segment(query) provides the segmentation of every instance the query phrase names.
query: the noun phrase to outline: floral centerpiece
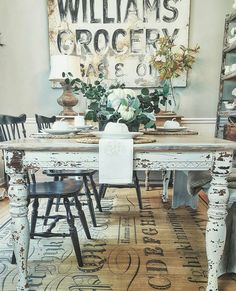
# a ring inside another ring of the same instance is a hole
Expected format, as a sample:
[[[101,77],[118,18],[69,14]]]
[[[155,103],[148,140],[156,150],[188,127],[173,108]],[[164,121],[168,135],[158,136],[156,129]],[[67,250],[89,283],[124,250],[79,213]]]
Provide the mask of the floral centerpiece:
[[[155,123],[155,117],[153,113],[145,110],[141,103],[140,99],[138,98],[133,90],[124,88],[118,88],[116,89],[112,89],[107,98],[107,108],[111,114],[107,115],[109,120],[119,119],[121,122],[126,123],[130,131],[137,131],[140,124],[143,124],[145,128],[153,127]]]
[[[152,109],[151,111],[147,106],[147,100],[142,99],[140,95],[138,97],[133,90],[125,88],[126,85],[118,83],[108,84],[108,80],[105,80],[102,74],[100,74],[97,80],[92,83],[87,83],[80,79],[75,79],[69,82],[73,84],[74,91],[80,90],[85,97],[89,100],[88,110],[85,116],[85,119],[100,123],[100,129],[109,121],[115,122],[117,121],[126,123],[130,131],[136,131],[141,123],[145,128],[154,127],[155,125],[155,116]]]
[[[162,37],[157,41],[157,45],[158,49],[155,52],[151,59],[151,63],[155,69],[159,71],[160,79],[163,83],[166,88],[165,90],[169,91],[171,95],[173,100],[174,106],[176,106],[176,102],[174,93],[173,88],[173,79],[179,77],[183,73],[188,71],[192,66],[195,61],[196,54],[199,52],[200,47],[196,46],[195,48],[188,48],[182,45],[176,47],[172,38],[168,37]]]

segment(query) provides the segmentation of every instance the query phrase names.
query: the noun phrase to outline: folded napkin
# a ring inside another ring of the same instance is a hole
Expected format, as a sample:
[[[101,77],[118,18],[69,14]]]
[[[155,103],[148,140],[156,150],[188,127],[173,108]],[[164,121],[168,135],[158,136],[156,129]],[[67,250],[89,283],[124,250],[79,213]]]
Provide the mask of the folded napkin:
[[[127,184],[132,183],[133,171],[133,139],[109,139],[101,138],[99,141],[99,184]]]

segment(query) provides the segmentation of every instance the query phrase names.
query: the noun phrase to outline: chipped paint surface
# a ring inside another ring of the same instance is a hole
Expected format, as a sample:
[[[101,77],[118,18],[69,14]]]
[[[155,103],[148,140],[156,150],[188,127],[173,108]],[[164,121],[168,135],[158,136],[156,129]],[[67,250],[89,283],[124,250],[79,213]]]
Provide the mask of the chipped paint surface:
[[[222,252],[225,240],[225,226],[226,206],[228,199],[228,192],[226,178],[231,171],[232,152],[215,152],[216,144],[194,151],[190,150],[192,145],[183,144],[182,151],[180,144],[177,151],[169,151],[170,145],[166,147],[152,146],[150,151],[142,145],[142,147],[136,147],[134,153],[134,169],[139,170],[207,170],[211,168],[213,177],[209,193],[210,205],[209,203],[208,220],[206,242],[209,267],[209,274],[208,291],[213,290],[218,291],[217,274],[217,269]],[[48,168],[69,169],[79,168],[88,169],[98,169],[99,164],[98,151],[93,147],[76,148],[73,143],[68,151],[70,143],[59,150],[58,145],[51,145],[44,148],[42,144],[34,143],[32,149],[30,145],[23,150],[23,145],[19,143],[19,149],[15,144],[13,149],[5,150],[5,160],[6,170],[10,177],[9,198],[10,196],[10,211],[12,219],[12,231],[17,260],[17,264],[19,269],[19,282],[16,290],[28,290],[27,271],[27,261],[29,242],[29,228],[27,216],[27,189],[24,183],[23,175],[25,170],[50,169]],[[219,149],[223,145],[219,142]]]
[[[176,169],[180,170],[195,169],[202,170],[211,168],[212,160],[212,156],[209,152],[205,153],[193,153],[179,152],[178,154],[165,152],[135,152],[134,157],[134,168],[137,170],[146,170],[144,169],[155,170]],[[50,154],[50,156],[45,152],[27,152],[24,157],[24,165],[27,169],[36,168],[53,168],[62,169],[66,168],[71,169],[75,168],[92,169],[98,169],[99,163],[98,152],[55,152]]]
[[[152,152],[136,152],[134,160],[134,166],[136,170],[141,170],[145,169],[154,170],[191,170],[189,169],[197,170],[210,169],[212,162],[212,155],[209,153],[201,153],[183,152],[173,153],[165,152],[167,153],[160,152],[162,153]]]
[[[5,158],[6,171],[10,176],[9,186],[8,193],[10,201],[10,213],[12,220],[11,226],[12,230],[12,234],[13,242],[16,258],[18,268],[19,280],[17,290],[29,290],[29,287],[27,277],[27,263],[29,244],[29,235],[28,210],[27,196],[28,196],[27,188],[25,184],[24,175],[25,170],[23,166],[24,152],[22,151],[15,151],[11,152],[8,152]]]
[[[6,172],[9,173],[12,171],[17,172],[21,172],[23,169],[23,163],[22,163],[24,155],[24,151],[16,151],[16,150],[14,151],[6,152],[6,158],[5,162]]]
[[[206,246],[208,261],[208,284],[207,291],[214,290],[214,291],[218,290],[217,271],[223,252],[225,242],[226,230],[225,220],[227,213],[226,208],[229,196],[229,191],[227,187],[227,176],[231,173],[232,163],[232,152],[216,152],[213,160],[212,171],[212,179],[210,188],[208,191],[209,204],[208,215],[208,221],[206,231]]]

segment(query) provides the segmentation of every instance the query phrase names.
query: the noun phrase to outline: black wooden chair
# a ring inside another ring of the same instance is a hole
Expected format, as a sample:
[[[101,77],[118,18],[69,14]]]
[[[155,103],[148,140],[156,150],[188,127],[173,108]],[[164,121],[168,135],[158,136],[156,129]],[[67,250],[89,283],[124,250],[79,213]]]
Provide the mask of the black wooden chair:
[[[80,190],[82,189],[82,182],[78,180],[71,179],[67,179],[63,181],[59,181],[45,182],[40,183],[36,182],[34,173],[29,180],[33,179],[28,185],[29,194],[29,198],[33,200],[31,220],[30,236],[32,239],[36,236],[43,237],[66,237],[70,236],[72,241],[77,260],[79,266],[83,266],[83,264],[79,242],[77,231],[74,222],[75,218],[79,217],[84,229],[87,238],[90,239],[91,237],[87,223],[85,215],[80,202],[78,198]],[[55,199],[59,198],[63,200],[63,204],[66,211],[66,215],[57,214],[45,216],[38,216],[39,199]],[[53,233],[52,231],[56,224],[60,219],[66,219],[69,227],[69,233]],[[35,232],[36,224],[38,218],[46,219],[53,219],[53,221],[45,231],[41,232]],[[71,204],[69,200],[72,197],[75,203],[74,203],[78,213],[78,217],[73,215],[71,209]]]
[[[83,266],[77,230],[74,224],[75,217],[72,213],[69,198],[73,197],[77,211],[86,235],[89,239],[91,238],[86,219],[80,202],[77,198],[82,187],[82,181],[69,179],[62,181],[44,182],[40,183],[36,182],[35,174],[26,173],[25,177],[28,189],[28,200],[33,199],[31,222],[31,228],[30,237],[33,238],[36,236],[45,237],[65,237],[70,236],[73,244],[77,260],[79,266]],[[38,216],[39,199],[53,199],[55,198],[61,198],[65,207],[66,215],[53,215],[46,217],[48,219],[53,219],[52,224],[48,227],[46,231],[40,232],[35,232],[36,223],[38,218],[45,218],[44,216]],[[0,125],[3,141],[26,137],[26,133],[24,125],[27,116],[23,114],[17,117],[6,115],[0,115]],[[52,233],[52,229],[56,226],[56,222],[64,218],[66,218],[69,228],[69,233]],[[13,257],[13,263],[15,260],[14,255]]]
[[[138,177],[136,171],[133,171],[133,184],[121,185],[117,185],[101,184],[99,188],[99,195],[100,199],[105,197],[105,195],[107,188],[111,187],[112,188],[134,188],[136,189],[136,193],[138,201],[139,207],[141,210],[143,207],[142,205],[141,190]]]
[[[73,170],[64,170],[51,169],[43,171],[43,173],[54,178],[54,180],[64,180],[64,178],[71,177],[81,177],[83,181],[84,186],[84,190],[87,201],[87,203],[90,213],[92,220],[93,226],[97,226],[95,213],[92,198],[91,200],[91,195],[93,194],[95,198],[97,207],[101,213],[102,211],[101,205],[100,202],[100,198],[93,178],[94,174],[98,171],[90,170],[81,170],[77,169]],[[38,132],[39,131],[44,128],[50,128],[52,124],[55,120],[54,121],[54,116],[50,117],[46,117],[41,115],[35,114],[35,117],[38,128]],[[46,217],[50,213],[53,203],[54,203],[52,198],[48,202],[46,212]],[[56,202],[56,210],[57,212],[60,204],[60,201],[59,198]],[[89,181],[93,190],[91,192],[89,186]],[[47,222],[47,219],[45,219],[44,224],[48,223]]]
[[[35,118],[37,126],[38,132],[39,132],[44,129],[51,128],[51,126],[56,120],[56,116],[48,117],[41,115],[35,114]]]
[[[18,116],[17,117],[8,115],[0,115],[0,141],[5,141],[18,139],[24,137],[26,137],[26,133],[25,126],[24,126],[26,119],[26,114],[22,114]],[[4,170],[5,180],[6,186],[8,186],[8,177],[5,173],[5,171]],[[9,122],[6,118],[10,118]]]
[[[26,119],[26,115],[24,114],[22,114],[18,116],[2,115],[0,115],[0,125],[1,137],[1,141],[15,140],[16,139],[24,138],[26,137],[26,133],[25,126],[24,126]]]

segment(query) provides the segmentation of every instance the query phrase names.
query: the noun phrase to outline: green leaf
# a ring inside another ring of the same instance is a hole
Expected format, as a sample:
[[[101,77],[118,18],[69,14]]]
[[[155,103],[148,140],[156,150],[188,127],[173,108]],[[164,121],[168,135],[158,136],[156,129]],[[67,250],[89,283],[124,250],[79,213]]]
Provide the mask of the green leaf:
[[[95,123],[97,121],[97,117],[95,112],[93,111],[88,111],[85,116],[85,119],[88,120],[93,120]]]
[[[153,113],[149,113],[143,112],[144,115],[150,120],[155,121],[156,119],[155,115]]]
[[[124,98],[123,98],[120,100],[121,104],[121,105],[128,106],[128,100]]]
[[[149,95],[149,91],[148,88],[142,88],[141,93],[141,94],[145,95]]]
[[[169,83],[166,81],[165,80],[163,87],[163,95],[166,96],[169,94]]]
[[[68,86],[70,83],[70,82],[69,78],[67,78],[66,77],[65,82]]]
[[[71,86],[73,86],[75,84],[76,80],[74,78],[71,82]]]
[[[93,111],[97,111],[99,108],[99,104],[96,102],[92,102],[91,104],[90,102],[89,109],[95,110]]]
[[[109,111],[103,110],[105,111],[100,111],[100,115],[107,116],[105,117],[110,116],[111,116],[111,113]]]
[[[131,103],[131,107],[132,107],[137,110],[140,106],[140,102],[138,98],[134,98],[132,102]]]
[[[151,120],[150,121],[146,123],[144,127],[147,128],[154,127],[155,126],[155,122]]]
[[[155,114],[158,114],[160,112],[160,108],[155,108],[154,110]]]

